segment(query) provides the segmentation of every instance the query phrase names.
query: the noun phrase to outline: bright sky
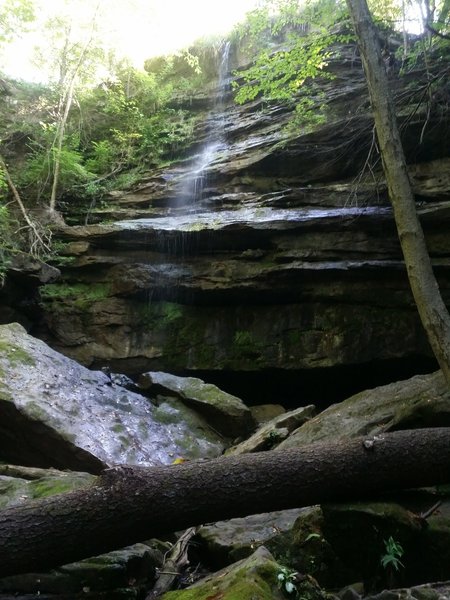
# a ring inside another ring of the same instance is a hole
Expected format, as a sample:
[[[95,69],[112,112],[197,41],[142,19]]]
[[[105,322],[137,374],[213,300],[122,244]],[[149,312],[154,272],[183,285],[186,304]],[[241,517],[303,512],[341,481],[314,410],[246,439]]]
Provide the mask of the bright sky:
[[[144,59],[154,55],[169,53],[185,47],[200,37],[217,34],[224,34],[231,30],[234,24],[243,19],[246,12],[258,5],[258,0],[98,0],[99,10],[102,15],[100,22],[111,37],[111,43],[120,55],[128,56],[136,67],[142,67]],[[30,66],[29,59],[33,47],[42,36],[29,35],[24,36],[5,53],[3,59],[4,68],[7,73],[18,78],[37,80],[42,78],[34,67]],[[66,5],[75,25],[80,20],[88,23],[98,3],[93,0],[83,3],[83,0],[36,0],[42,3],[37,15],[43,20],[58,13]]]
[[[197,38],[213,34],[224,34],[231,30],[234,24],[243,19],[246,13],[257,5],[257,0],[155,0],[153,9],[149,9],[145,16],[145,11],[139,10],[134,18],[130,15],[130,27],[121,28],[123,46],[128,48],[137,57],[146,56],[169,52],[185,47]],[[148,7],[152,2],[145,2]]]

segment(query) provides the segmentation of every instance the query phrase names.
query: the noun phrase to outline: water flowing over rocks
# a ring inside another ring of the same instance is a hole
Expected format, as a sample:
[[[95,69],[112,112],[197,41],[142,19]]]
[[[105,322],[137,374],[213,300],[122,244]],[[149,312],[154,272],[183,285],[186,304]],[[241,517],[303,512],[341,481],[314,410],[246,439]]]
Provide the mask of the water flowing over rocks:
[[[259,101],[236,107],[226,86],[219,86],[220,102],[212,100],[187,159],[149,173],[131,191],[114,194],[108,207],[90,213],[91,225],[77,225],[76,215],[66,215],[75,225],[59,232],[72,262],[64,267],[61,281],[43,287],[38,319],[34,313],[32,332],[60,351],[94,369],[108,364],[113,370],[135,375],[150,370],[197,376],[213,383],[228,381],[224,389],[239,396],[238,376],[268,372],[283,396],[283,383],[293,372],[300,383],[317,373],[316,379],[302,393],[304,403],[323,401],[313,389],[320,386],[321,372],[335,368],[335,388],[340,399],[358,389],[356,369],[375,384],[433,369],[435,365],[412,299],[383,178],[378,169],[370,176],[360,175],[372,142],[372,123],[360,61],[351,45],[341,47],[328,66],[336,79],[319,83],[327,99],[327,121],[306,128],[286,129],[293,108],[275,103],[264,105]],[[399,98],[399,116],[411,176],[431,257],[445,301],[450,303],[450,236],[449,141],[442,134],[442,111],[426,115],[419,110],[411,117]],[[180,189],[201,171],[202,197],[195,200]],[[393,92],[400,98],[411,76],[392,80]],[[345,377],[336,370],[345,368],[346,385],[354,376],[355,385],[339,392]],[[220,123],[220,143],[209,136]],[[380,376],[371,380],[377,363]],[[256,389],[250,401],[259,402]]]

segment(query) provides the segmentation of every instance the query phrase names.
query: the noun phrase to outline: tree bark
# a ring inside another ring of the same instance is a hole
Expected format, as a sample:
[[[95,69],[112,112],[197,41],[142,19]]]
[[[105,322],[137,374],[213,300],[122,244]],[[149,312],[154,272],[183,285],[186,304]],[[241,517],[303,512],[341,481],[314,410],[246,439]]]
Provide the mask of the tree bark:
[[[78,491],[50,497],[3,510],[0,514],[0,576],[42,570],[121,547],[162,534],[208,522],[262,512],[312,505],[318,503],[360,498],[386,491],[445,483],[450,480],[450,427],[389,433],[366,439],[362,438],[310,445],[300,449],[277,450],[241,456],[227,456],[216,459],[155,468],[123,466],[106,469],[95,484]]]
[[[450,386],[450,317],[442,298],[431,264],[424,238],[423,231],[416,212],[415,201],[407,171],[405,158],[397,123],[394,105],[389,89],[387,76],[374,26],[365,0],[346,0],[358,39],[360,49],[368,86],[383,166],[403,255],[413,296],[423,325],[432,349],[447,382]]]

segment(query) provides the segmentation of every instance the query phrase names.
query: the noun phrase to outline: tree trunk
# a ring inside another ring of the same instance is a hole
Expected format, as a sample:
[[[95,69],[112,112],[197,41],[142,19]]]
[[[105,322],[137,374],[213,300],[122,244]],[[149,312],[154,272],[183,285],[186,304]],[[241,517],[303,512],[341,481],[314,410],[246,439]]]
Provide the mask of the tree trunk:
[[[450,478],[450,427],[383,434],[366,440],[362,438],[310,445],[301,449],[277,450],[242,456],[227,456],[216,459],[155,468],[120,466],[105,470],[96,484],[78,491],[55,496],[9,508],[0,512],[0,576],[45,569],[118,548],[162,534],[213,521],[262,512],[312,505],[318,503],[360,498],[382,492],[417,486],[426,486],[448,482]]]
[[[405,158],[396,119],[394,104],[388,86],[388,80],[374,26],[365,0],[346,0],[358,39],[367,81],[384,170],[400,242],[411,288],[416,305],[430,344],[447,382],[450,386],[450,317],[441,296],[437,282],[433,272],[423,233],[416,211],[414,198],[407,171]]]

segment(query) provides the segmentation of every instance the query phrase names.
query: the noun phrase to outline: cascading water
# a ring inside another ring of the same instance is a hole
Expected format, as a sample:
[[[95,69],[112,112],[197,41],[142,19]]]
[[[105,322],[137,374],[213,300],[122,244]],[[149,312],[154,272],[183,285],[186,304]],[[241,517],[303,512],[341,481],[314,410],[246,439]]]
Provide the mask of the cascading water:
[[[225,135],[225,99],[228,82],[227,78],[229,63],[230,42],[228,41],[222,45],[218,74],[218,88],[213,107],[210,114],[207,140],[199,155],[194,163],[192,170],[189,171],[184,180],[179,194],[183,204],[187,204],[193,206],[202,200],[207,182],[208,173],[208,169],[220,152],[224,150],[226,146]]]

